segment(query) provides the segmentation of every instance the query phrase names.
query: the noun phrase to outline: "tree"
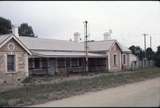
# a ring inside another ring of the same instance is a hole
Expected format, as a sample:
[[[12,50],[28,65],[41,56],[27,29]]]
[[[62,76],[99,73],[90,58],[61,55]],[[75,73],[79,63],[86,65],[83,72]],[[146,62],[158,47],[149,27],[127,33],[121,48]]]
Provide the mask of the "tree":
[[[154,60],[155,61],[155,65],[159,67],[160,67],[160,46],[158,46],[157,49]]]
[[[130,51],[131,49],[132,54],[136,55],[139,59],[139,60],[143,60],[144,56],[144,51],[138,46],[131,45],[133,46],[129,47]]]
[[[131,50],[132,54],[136,55],[135,54],[135,48],[137,48],[133,45],[128,48]]]
[[[32,27],[30,26],[26,23],[22,23],[20,26],[19,28],[18,26],[18,31],[20,36],[26,36],[31,37],[35,37]]]
[[[11,21],[7,19],[0,17],[0,32],[1,36],[3,34],[8,34],[12,32],[11,27]]]
[[[150,47],[146,49],[146,58],[149,60],[153,60],[154,58],[154,50],[153,52],[152,47],[151,49]]]

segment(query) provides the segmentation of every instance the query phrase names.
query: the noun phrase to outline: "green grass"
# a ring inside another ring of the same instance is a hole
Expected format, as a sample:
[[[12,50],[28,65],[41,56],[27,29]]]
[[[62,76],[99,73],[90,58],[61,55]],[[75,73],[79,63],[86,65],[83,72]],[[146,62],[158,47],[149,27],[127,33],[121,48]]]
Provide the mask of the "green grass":
[[[46,102],[50,100],[55,100],[60,99],[74,95],[82,94],[86,92],[93,91],[95,91],[107,88],[114,87],[125,84],[148,79],[158,77],[160,77],[160,68],[155,68],[151,69],[146,69],[140,70],[136,72],[131,72],[131,73],[112,75],[114,74],[105,74],[91,78],[85,79],[73,80],[65,81],[60,83],[46,84],[41,84],[37,85],[33,84],[27,85],[23,87],[11,90],[5,91],[0,93],[0,106],[19,106],[35,104]]]

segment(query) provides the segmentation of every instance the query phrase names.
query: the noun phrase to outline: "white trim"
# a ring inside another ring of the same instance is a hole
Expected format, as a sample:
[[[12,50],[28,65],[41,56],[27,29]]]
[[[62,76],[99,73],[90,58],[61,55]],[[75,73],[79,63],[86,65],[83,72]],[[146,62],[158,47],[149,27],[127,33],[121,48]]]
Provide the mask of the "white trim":
[[[119,43],[115,40],[112,44],[110,48],[109,47],[109,51],[111,51],[111,49],[117,42],[118,47],[119,47],[121,52],[122,52],[122,48],[121,48]]]
[[[11,38],[12,40],[12,36],[10,37],[9,37],[0,44],[0,48],[6,44]]]
[[[27,51],[29,55],[32,55],[31,51],[20,41],[17,37],[13,36],[14,39]]]

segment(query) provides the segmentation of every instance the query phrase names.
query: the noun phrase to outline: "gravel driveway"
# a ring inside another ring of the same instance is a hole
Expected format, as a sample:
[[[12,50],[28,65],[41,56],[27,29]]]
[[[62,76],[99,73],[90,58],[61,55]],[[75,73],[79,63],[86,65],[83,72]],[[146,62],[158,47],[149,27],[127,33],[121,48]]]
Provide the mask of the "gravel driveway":
[[[129,106],[133,107],[138,106],[146,107],[151,106],[149,107],[156,106],[160,106],[160,78],[156,78],[154,79],[148,80],[135,83],[131,84],[127,84],[122,86],[117,87],[103,90],[102,91],[85,93],[84,95],[75,96],[63,99],[62,100],[52,101],[44,104],[34,105],[32,107],[36,106],[37,107],[77,107],[75,106],[81,107],[85,106],[86,107],[95,107],[102,106],[100,107],[107,106],[105,107],[114,106],[121,106],[121,107],[125,106]]]

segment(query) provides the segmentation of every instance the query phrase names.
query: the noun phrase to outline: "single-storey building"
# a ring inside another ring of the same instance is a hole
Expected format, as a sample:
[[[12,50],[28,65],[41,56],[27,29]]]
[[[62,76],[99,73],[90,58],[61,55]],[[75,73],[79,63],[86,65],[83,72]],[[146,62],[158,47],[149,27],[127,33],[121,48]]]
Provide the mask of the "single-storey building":
[[[22,81],[22,80],[30,75],[42,75],[46,74],[48,75],[63,74],[75,72],[84,72],[85,68],[85,53],[84,42],[70,41],[65,40],[47,39],[43,38],[31,37],[18,36],[18,34],[8,34],[6,35],[1,35],[0,38],[0,83],[6,83],[17,82]],[[89,41],[88,44],[88,70],[89,72],[96,71],[119,71],[128,69],[130,64],[130,56],[131,52],[128,48],[122,47],[118,41],[114,40],[103,40],[101,41]]]

